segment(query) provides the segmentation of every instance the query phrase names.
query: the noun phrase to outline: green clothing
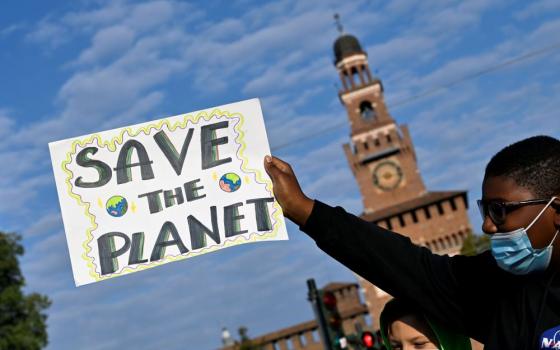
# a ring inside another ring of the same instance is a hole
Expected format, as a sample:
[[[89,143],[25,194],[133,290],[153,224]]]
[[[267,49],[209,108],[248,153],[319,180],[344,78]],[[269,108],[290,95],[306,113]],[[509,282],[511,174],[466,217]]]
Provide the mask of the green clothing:
[[[439,344],[438,350],[471,350],[471,346],[470,339],[464,335],[451,332],[443,328],[424,316],[435,335]],[[387,305],[398,303],[397,299],[392,299],[387,304],[380,317],[380,328],[383,341],[387,350],[393,350],[388,338],[388,327],[385,312]]]

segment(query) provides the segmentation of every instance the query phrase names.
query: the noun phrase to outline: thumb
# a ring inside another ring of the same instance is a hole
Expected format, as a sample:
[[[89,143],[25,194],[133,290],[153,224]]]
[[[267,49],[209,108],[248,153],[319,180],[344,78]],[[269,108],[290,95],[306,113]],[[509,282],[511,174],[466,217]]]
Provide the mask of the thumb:
[[[280,176],[282,172],[276,165],[273,161],[272,157],[268,155],[264,157],[264,166],[266,171],[273,181],[273,182]]]

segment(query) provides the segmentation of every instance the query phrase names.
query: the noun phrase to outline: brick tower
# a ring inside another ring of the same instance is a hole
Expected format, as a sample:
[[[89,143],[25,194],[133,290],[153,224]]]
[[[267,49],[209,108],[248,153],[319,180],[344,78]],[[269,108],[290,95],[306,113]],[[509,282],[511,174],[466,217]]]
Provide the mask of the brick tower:
[[[343,33],[341,25],[338,23],[340,34],[334,44],[335,65],[342,84],[339,94],[340,100],[346,109],[351,128],[350,143],[343,146],[349,165],[360,189],[364,209],[362,217],[383,227],[409,236],[414,243],[428,247],[435,253],[453,255],[459,252],[464,239],[472,232],[467,213],[467,195],[465,191],[430,192],[426,189],[419,171],[413,143],[407,125],[397,125],[384,103],[384,90],[381,80],[373,76],[370,69],[367,54],[362,48],[357,38],[351,35]],[[390,297],[387,293],[358,276],[375,328],[379,325],[379,315],[385,303]]]

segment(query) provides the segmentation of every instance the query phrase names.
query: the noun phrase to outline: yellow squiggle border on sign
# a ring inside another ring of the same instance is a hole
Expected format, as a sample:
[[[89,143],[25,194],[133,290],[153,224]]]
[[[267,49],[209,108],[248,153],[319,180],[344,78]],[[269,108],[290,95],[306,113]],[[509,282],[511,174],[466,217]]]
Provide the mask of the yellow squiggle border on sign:
[[[78,146],[83,147],[96,141],[99,147],[105,147],[112,152],[116,150],[118,144],[122,144],[126,132],[130,138],[143,133],[149,135],[152,130],[161,130],[165,124],[169,130],[174,132],[177,128],[184,129],[189,123],[196,124],[201,119],[207,121],[214,117],[220,118],[224,117],[232,119],[239,118],[239,122],[233,128],[238,134],[235,140],[240,146],[236,154],[241,160],[241,167],[244,172],[254,174],[258,183],[265,184],[265,188],[272,197],[272,182],[264,176],[260,170],[249,167],[249,159],[243,154],[247,147],[244,141],[245,133],[241,128],[244,123],[244,116],[240,113],[232,113],[215,109],[210,113],[200,112],[194,117],[188,114],[184,116],[182,121],[178,121],[172,124],[166,119],[140,127],[134,132],[131,127],[123,128],[119,135],[107,141],[102,140],[101,136],[97,133],[80,140],[72,141],[71,150],[66,154],[66,158],[61,164],[63,172],[67,175],[66,182],[69,196],[76,200],[79,205],[84,207],[84,213],[89,220],[91,225],[86,231],[86,239],[82,244],[84,251],[81,256],[86,262],[89,270],[89,274],[95,281],[99,281],[158,266],[168,262],[182,260],[215,251],[224,248],[245,243],[258,241],[276,237],[283,221],[281,219],[282,211],[278,203],[274,200],[272,215],[273,220],[272,231],[262,234],[255,232],[249,233],[249,237],[238,236],[224,240],[222,244],[204,248],[194,252],[190,251],[182,255],[174,256],[166,256],[162,259],[155,262],[140,264],[134,267],[125,267],[120,272],[102,276],[96,271],[94,260],[89,254],[92,249],[89,245],[93,239],[92,232],[98,227],[95,216],[89,211],[90,203],[82,201],[81,196],[73,192],[73,187],[71,181],[73,174],[67,167],[72,161],[72,155],[75,154]]]

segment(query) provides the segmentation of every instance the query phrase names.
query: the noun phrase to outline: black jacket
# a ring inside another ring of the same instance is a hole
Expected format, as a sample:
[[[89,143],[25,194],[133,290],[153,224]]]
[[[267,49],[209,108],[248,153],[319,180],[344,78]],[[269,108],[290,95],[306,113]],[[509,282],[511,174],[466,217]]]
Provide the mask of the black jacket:
[[[340,207],[333,208],[315,200],[312,213],[305,225],[299,228],[314,239],[321,249],[362,277],[375,284],[395,297],[408,299],[418,304],[429,317],[484,344],[487,350],[541,349],[541,335],[547,330],[560,326],[560,278],[555,271],[530,276],[515,276],[504,271],[498,267],[489,251],[473,257],[459,256],[442,256],[431,253],[429,249],[413,244],[409,238],[382,228],[346,212]]]

